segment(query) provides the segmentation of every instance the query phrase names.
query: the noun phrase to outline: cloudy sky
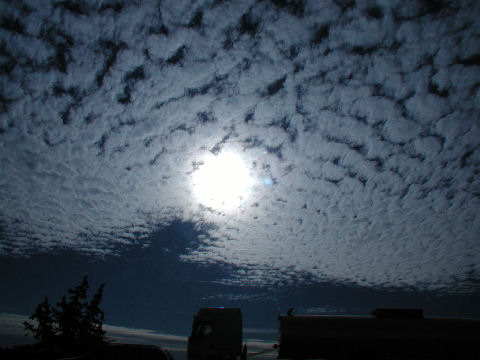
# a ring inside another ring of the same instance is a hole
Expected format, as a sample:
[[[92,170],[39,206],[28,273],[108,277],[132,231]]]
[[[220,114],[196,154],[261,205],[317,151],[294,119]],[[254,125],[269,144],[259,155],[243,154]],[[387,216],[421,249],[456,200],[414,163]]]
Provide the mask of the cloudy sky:
[[[152,329],[152,313],[171,318],[171,332],[188,332],[191,312],[197,306],[231,304],[249,309],[252,320],[262,313],[274,318],[265,328],[275,327],[277,309],[292,304],[305,313],[359,313],[381,304],[426,307],[437,315],[479,316],[480,238],[480,37],[479,1],[363,1],[357,0],[311,1],[294,0],[206,1],[23,1],[0,1],[0,251],[2,311],[25,314],[47,292],[58,294],[88,273],[95,283],[107,282],[106,301],[117,324]],[[174,324],[172,311],[188,318],[185,329]],[[162,288],[174,292],[166,299]]]

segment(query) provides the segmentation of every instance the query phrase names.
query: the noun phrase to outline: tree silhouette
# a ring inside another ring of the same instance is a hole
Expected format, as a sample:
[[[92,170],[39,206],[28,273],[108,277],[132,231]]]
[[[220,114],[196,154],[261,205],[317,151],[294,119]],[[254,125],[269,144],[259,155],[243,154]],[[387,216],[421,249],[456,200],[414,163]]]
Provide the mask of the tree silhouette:
[[[87,306],[85,315],[82,322],[81,327],[82,331],[81,336],[88,344],[92,345],[96,345],[101,344],[105,342],[105,332],[102,327],[105,315],[103,310],[98,307],[103,297],[103,292],[105,284],[102,284],[93,297],[91,301]]]
[[[78,350],[89,350],[95,347],[106,343],[105,332],[102,328],[104,317],[104,312],[99,306],[103,297],[103,293],[105,284],[102,284],[92,298],[88,303],[88,291],[89,285],[87,276],[85,276],[79,285],[72,289],[67,289],[68,296],[63,296],[61,300],[57,302],[56,307],[51,307],[48,302],[48,298],[38,305],[35,311],[30,317],[35,323],[24,321],[25,330],[31,332],[39,342],[40,347],[49,350],[54,350],[62,352],[68,352]]]
[[[48,301],[48,297],[45,297],[44,301],[37,305],[35,312],[30,316],[31,321],[36,319],[37,325],[26,321],[24,322],[25,330],[32,332],[34,337],[42,344],[46,347],[52,347],[56,333],[56,326],[54,321],[51,307]]]

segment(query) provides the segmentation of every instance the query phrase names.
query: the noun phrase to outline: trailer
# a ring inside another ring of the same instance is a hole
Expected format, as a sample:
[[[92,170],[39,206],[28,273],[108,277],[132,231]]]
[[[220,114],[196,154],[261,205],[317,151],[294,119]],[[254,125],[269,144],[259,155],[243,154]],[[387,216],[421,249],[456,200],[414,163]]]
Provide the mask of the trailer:
[[[480,324],[479,320],[456,319],[424,318],[421,310],[385,309],[377,309],[369,316],[291,316],[287,315],[279,316],[279,359],[349,359],[354,358],[389,359],[480,359]]]

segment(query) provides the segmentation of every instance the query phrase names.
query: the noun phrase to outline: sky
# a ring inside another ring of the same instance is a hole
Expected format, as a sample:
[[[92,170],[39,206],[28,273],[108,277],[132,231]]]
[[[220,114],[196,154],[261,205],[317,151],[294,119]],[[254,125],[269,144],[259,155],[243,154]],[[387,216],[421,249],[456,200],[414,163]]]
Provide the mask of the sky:
[[[298,314],[367,314],[377,306],[421,307],[431,316],[480,317],[480,33],[478,1],[325,1],[279,0],[221,1],[0,1],[0,313],[29,315],[46,294],[56,299],[88,273],[94,287],[107,282],[104,301],[108,324],[187,336],[192,315],[201,306],[240,306],[254,338],[276,338],[277,315],[294,306]]]

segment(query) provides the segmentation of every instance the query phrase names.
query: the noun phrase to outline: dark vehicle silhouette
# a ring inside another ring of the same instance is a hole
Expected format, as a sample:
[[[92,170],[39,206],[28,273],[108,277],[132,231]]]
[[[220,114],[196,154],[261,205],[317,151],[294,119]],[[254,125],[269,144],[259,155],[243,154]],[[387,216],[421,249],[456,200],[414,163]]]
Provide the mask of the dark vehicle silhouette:
[[[278,359],[353,359],[357,358],[384,359],[480,359],[480,321],[469,319],[425,318],[421,309],[376,309],[371,316],[335,316],[313,315],[293,315],[293,308],[286,315],[279,315],[279,344],[275,346],[278,350]],[[242,326],[240,309],[200,309],[194,321],[188,345],[188,360],[213,359],[246,359],[246,347],[242,348]]]
[[[476,320],[458,319],[424,318],[422,310],[412,309],[377,309],[369,316],[279,316],[279,359],[344,359],[357,358],[380,359],[480,359],[479,347],[480,341],[480,322]]]
[[[216,359],[246,359],[246,347],[242,348],[242,317],[240,309],[236,308],[202,308],[194,318],[192,326],[192,332],[188,340],[187,360]]]

